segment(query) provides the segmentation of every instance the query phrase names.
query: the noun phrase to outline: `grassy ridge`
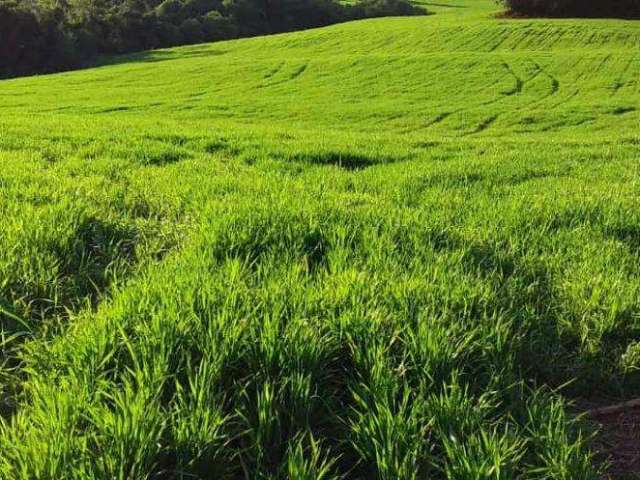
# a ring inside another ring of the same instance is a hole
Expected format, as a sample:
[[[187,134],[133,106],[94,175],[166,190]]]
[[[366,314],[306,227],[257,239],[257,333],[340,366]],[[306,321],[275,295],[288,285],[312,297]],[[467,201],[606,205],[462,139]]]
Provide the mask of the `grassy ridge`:
[[[4,337],[0,476],[8,478],[419,478],[595,478],[596,470],[582,434],[553,388],[569,383],[562,391],[569,397],[592,396],[599,390],[637,396],[640,226],[637,159],[640,149],[639,32],[635,23],[622,21],[507,21],[494,19],[492,2],[461,0],[428,4],[435,16],[357,22],[320,30],[168,50],[121,58],[94,70],[0,82],[0,216],[0,296]]]

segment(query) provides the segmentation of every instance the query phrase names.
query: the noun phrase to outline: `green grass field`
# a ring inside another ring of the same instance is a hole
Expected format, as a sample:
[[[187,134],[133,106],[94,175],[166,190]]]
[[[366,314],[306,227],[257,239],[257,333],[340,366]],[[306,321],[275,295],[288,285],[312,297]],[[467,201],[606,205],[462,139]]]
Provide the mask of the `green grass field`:
[[[150,52],[112,59],[95,69],[0,82],[0,365],[0,479],[456,479],[596,479],[604,467],[590,448],[591,425],[575,416],[574,401],[638,397],[640,387],[640,24],[616,20],[505,20],[494,17],[498,8],[491,0],[440,0],[425,3],[432,16],[361,21],[317,30]]]

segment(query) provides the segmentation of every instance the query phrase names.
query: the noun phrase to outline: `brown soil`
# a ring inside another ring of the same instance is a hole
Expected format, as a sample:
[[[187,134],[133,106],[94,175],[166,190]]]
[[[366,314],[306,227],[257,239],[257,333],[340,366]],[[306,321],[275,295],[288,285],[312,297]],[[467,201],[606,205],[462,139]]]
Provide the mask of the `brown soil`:
[[[588,422],[592,422],[598,431],[593,440],[592,447],[597,456],[597,460],[606,465],[603,480],[625,480],[640,479],[640,408],[629,408],[613,414],[603,414],[595,413],[585,418]],[[608,403],[601,401],[585,401],[580,403],[580,408],[586,411],[605,407]]]

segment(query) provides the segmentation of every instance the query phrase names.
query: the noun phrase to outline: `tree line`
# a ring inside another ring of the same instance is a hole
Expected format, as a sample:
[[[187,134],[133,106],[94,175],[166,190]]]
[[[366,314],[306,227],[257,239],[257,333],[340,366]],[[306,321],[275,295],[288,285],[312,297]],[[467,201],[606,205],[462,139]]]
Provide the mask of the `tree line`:
[[[513,14],[532,16],[573,17],[605,17],[628,18],[640,18],[640,0],[502,0]]]
[[[99,55],[124,53],[143,50],[319,27],[350,20],[383,16],[425,14],[425,10],[412,5],[409,0],[360,0],[353,4],[344,4],[336,0],[0,0],[0,77],[4,77],[58,71],[76,68],[89,64]]]

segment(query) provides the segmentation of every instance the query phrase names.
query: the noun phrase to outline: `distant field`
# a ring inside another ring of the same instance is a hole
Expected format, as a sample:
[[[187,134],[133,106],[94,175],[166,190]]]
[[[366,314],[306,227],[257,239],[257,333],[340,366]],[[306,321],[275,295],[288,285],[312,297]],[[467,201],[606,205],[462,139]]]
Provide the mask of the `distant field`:
[[[582,406],[640,397],[640,25],[618,20],[502,20],[491,0],[423,1],[433,16],[366,20],[310,31],[163,50],[115,58],[95,69],[0,82],[0,367],[0,479],[209,479],[596,479],[605,467],[590,447],[592,424],[574,417]]]

